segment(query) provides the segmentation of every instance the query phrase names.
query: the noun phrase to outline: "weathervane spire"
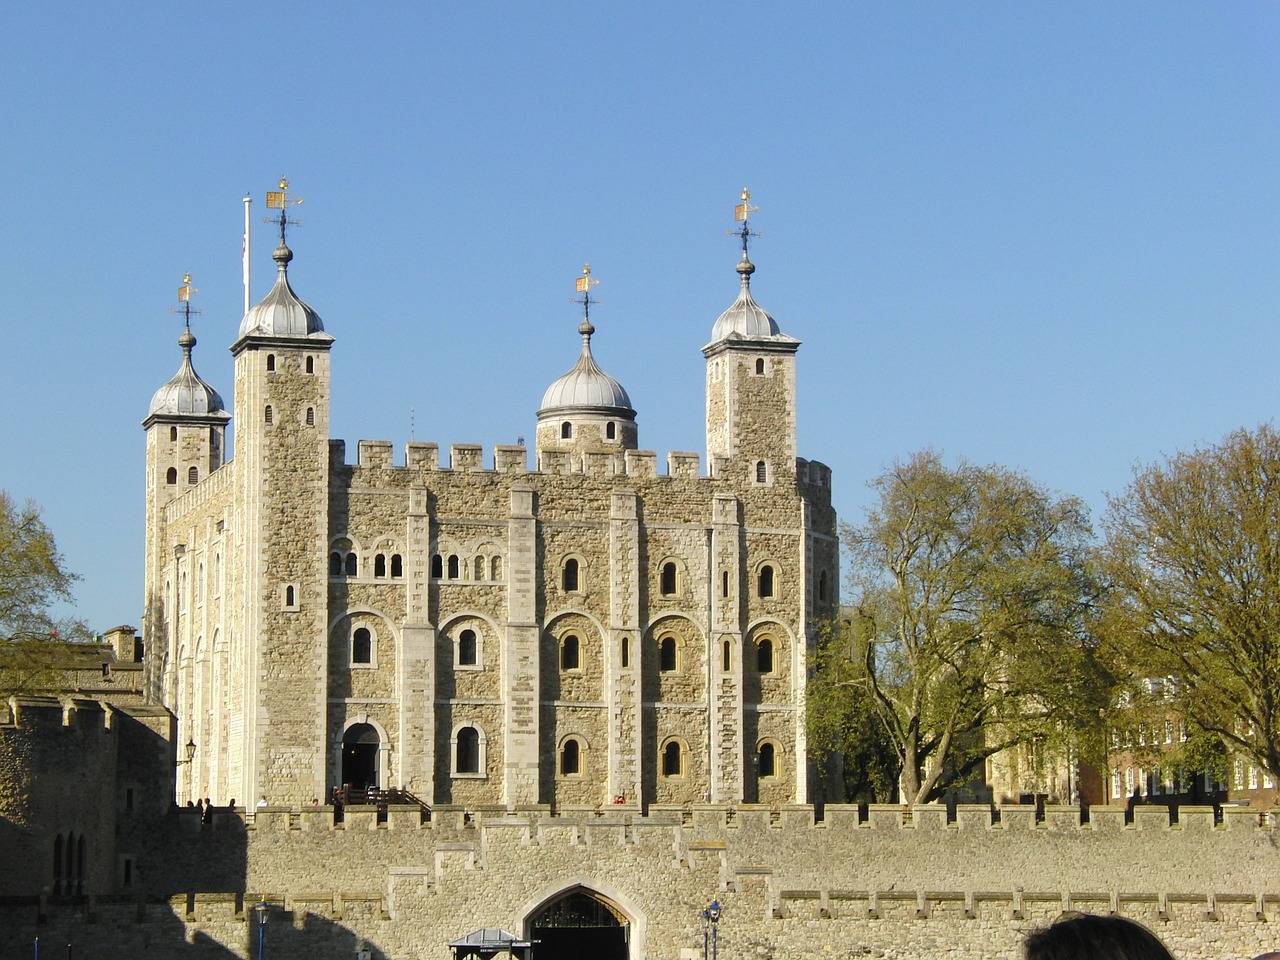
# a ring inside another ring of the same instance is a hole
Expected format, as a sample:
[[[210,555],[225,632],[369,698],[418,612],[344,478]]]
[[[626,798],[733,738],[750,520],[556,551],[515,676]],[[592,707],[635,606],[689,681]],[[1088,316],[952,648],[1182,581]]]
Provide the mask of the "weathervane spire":
[[[292,224],[296,226],[301,225],[299,220],[288,216],[287,209],[289,205],[298,205],[304,202],[303,198],[290,197],[288,193],[289,182],[283,175],[278,181],[278,191],[268,191],[266,197],[266,205],[268,209],[277,209],[281,212],[276,216],[264,218],[264,223],[274,223],[278,225],[280,236],[280,246],[286,246],[286,226]]]
[[[197,343],[190,329],[190,318],[192,314],[200,315],[203,311],[192,309],[191,300],[192,296],[199,292],[192,284],[192,278],[189,272],[186,272],[178,289],[178,295],[179,307],[170,308],[170,313],[182,314],[184,321],[184,330],[178,341],[188,358],[192,347]]]
[[[751,230],[749,226],[749,220],[751,213],[758,211],[759,207],[751,204],[751,194],[745,186],[741,192],[740,201],[734,208],[734,219],[742,225],[734,230],[728,231],[729,235],[735,235],[740,238],[743,252],[742,262],[749,262],[748,253],[749,238],[761,236],[758,232]]]
[[[589,319],[589,312],[591,304],[600,302],[590,296],[590,287],[598,285],[600,281],[591,277],[591,268],[589,263],[584,263],[580,275],[575,281],[575,291],[583,296],[576,298],[571,298],[571,302],[582,305],[584,318],[582,324],[579,329],[582,334],[589,337],[594,331]]]

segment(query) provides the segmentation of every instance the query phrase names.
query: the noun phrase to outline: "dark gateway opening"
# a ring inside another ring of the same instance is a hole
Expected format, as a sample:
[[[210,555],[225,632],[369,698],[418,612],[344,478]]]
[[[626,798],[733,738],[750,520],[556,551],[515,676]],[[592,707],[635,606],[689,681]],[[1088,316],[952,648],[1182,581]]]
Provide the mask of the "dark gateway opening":
[[[534,953],[537,960],[580,960],[585,957],[594,960],[628,960],[628,925],[611,907],[587,893],[579,890],[551,903],[529,921],[530,938],[536,942]]]

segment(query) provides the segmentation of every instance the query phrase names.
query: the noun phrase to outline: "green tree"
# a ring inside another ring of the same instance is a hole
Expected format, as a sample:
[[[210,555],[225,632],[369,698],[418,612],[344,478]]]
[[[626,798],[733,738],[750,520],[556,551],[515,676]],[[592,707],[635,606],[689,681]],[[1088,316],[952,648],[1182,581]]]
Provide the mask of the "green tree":
[[[936,453],[927,450],[898,463],[871,484],[880,497],[863,524],[842,528],[850,560],[855,616],[865,634],[865,663],[860,678],[900,766],[900,791],[903,802],[925,802],[980,771],[987,757],[1018,743],[1035,742],[1049,748],[1071,741],[1078,751],[1086,732],[1095,740],[1099,706],[1105,702],[1104,679],[1096,665],[1089,627],[1098,592],[1090,561],[1091,530],[1084,506],[1076,499],[1055,497],[1022,475],[999,467],[978,467],[963,461],[949,468]]]
[[[1138,708],[1175,711],[1233,754],[1242,755],[1280,780],[1280,436],[1270,424],[1253,431],[1237,430],[1218,444],[1169,458],[1163,463],[1138,469],[1127,492],[1111,500],[1105,526],[1105,569],[1114,589],[1107,610],[1105,651],[1114,672],[1126,679],[1126,702]]]
[[[860,621],[842,620],[827,624],[820,632],[813,662],[814,674],[807,687],[806,699],[809,751],[816,764],[827,773],[827,782],[839,781],[831,799],[841,802],[889,802],[894,799],[899,773],[897,757],[879,720],[869,686],[864,682],[866,666],[866,637],[860,633]]]
[[[61,657],[50,641],[88,639],[89,633],[80,621],[56,615],[53,608],[59,603],[71,601],[71,588],[78,577],[66,570],[52,533],[41,518],[39,508],[29,501],[20,506],[4,491],[0,491],[0,642],[0,693],[46,688],[53,682]]]

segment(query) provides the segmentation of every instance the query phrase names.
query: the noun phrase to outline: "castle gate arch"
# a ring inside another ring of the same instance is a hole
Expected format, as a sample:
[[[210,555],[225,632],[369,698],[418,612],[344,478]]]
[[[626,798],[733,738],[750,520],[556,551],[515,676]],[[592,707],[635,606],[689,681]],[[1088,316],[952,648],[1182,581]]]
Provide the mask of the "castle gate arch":
[[[341,752],[341,784],[361,790],[379,787],[379,767],[381,739],[377,730],[369,723],[354,723],[343,734]]]
[[[595,960],[624,960],[641,955],[630,913],[614,899],[589,886],[580,883],[567,886],[526,912],[524,926],[526,937],[535,942],[536,960],[575,960],[589,956]]]

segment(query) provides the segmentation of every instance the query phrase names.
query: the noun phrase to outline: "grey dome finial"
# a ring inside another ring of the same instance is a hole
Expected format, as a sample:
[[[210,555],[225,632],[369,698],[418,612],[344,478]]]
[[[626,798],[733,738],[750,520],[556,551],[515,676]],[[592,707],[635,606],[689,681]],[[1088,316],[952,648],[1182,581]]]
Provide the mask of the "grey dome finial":
[[[184,355],[178,372],[154,394],[149,407],[148,420],[155,416],[180,417],[193,417],[226,421],[230,417],[218,392],[199,377],[194,369],[192,356],[197,340],[190,328],[190,315],[201,312],[191,310],[190,297],[197,292],[191,285],[191,275],[187,273],[179,290],[180,307],[172,312],[181,312],[184,317],[184,329],[177,341]]]
[[[592,277],[590,265],[584,264],[581,275],[575,281],[575,291],[583,295],[570,301],[583,306],[583,319],[577,330],[582,338],[582,348],[577,362],[572,369],[552,383],[545,393],[538,413],[540,417],[552,411],[584,408],[613,415],[634,418],[635,413],[625,389],[599,367],[592,354],[590,340],[596,329],[589,319],[589,307],[600,302],[590,296],[590,287],[600,282]]]

